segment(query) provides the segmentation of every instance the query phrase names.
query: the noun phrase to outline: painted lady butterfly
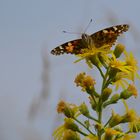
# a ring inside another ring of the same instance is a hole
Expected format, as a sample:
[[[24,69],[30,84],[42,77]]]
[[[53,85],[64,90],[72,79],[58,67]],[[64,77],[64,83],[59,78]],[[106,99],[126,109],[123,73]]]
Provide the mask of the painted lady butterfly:
[[[125,24],[121,24],[123,25],[118,25],[107,28],[106,28],[95,33],[91,35],[88,35],[84,33],[83,35],[82,33],[81,39],[78,39],[67,42],[53,49],[51,52],[53,55],[60,55],[65,53],[68,54],[80,54],[82,49],[85,48],[87,48],[89,44],[94,44],[97,48],[102,46],[104,45],[108,45],[113,46],[116,41],[118,36],[124,32],[125,32],[129,29],[129,25]]]

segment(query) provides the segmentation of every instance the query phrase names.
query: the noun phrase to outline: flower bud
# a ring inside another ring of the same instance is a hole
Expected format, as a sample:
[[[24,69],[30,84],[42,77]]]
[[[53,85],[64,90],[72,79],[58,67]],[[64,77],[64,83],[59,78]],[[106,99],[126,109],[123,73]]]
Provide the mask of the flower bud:
[[[63,140],[80,140],[80,139],[79,135],[75,132],[71,130],[66,130],[63,137]]]
[[[105,136],[104,140],[113,140],[111,139],[115,136],[114,135],[120,134],[121,133],[117,131],[112,129],[113,128],[107,128],[105,131]]]
[[[120,95],[119,94],[115,94],[111,97],[110,101],[111,103],[115,103],[120,99]]]
[[[94,100],[93,100],[91,96],[89,97],[91,106],[93,110],[96,110],[97,105]],[[95,99],[96,101],[96,96]]]
[[[120,95],[118,94],[114,94],[109,101],[104,102],[103,106],[104,108],[109,105],[112,104],[118,103],[116,102],[120,99]]]
[[[81,73],[77,75],[77,78],[76,76],[74,83],[75,81],[76,85],[82,87],[82,91],[84,91],[85,93],[85,90],[88,94],[92,94],[94,91],[94,86],[96,83],[96,82],[91,76],[87,75],[85,74],[87,73]]]
[[[106,61],[106,59],[104,55],[99,54],[98,57],[102,65],[106,68],[107,68]]]
[[[65,101],[61,101],[58,103],[57,110],[58,113],[63,113],[66,117],[71,118],[75,117],[74,116],[74,111],[70,108],[69,104],[64,102]]]
[[[85,120],[87,121],[84,121],[84,123],[88,129],[90,126],[91,126],[89,120]]]
[[[108,99],[112,92],[112,89],[110,88],[105,88],[103,91],[101,98],[102,96],[102,101],[106,101]]]
[[[120,94],[120,98],[125,99],[127,99],[133,95],[133,94],[126,89],[127,90],[123,90]]]
[[[122,127],[120,125],[116,125],[118,126],[114,127],[114,130],[121,132],[123,132]]]
[[[89,111],[85,103],[82,103],[79,107],[79,109],[82,115],[83,114],[85,116],[89,116],[89,114],[90,116]]]
[[[98,132],[102,130],[102,128],[103,128],[101,124],[98,123],[96,124],[95,125],[96,132],[97,130]]]
[[[74,117],[74,113],[72,109],[69,107],[67,105],[64,111],[65,116],[69,118],[73,118]]]
[[[120,98],[125,99],[127,99],[131,97],[132,96],[138,97],[136,96],[138,95],[136,87],[132,84],[129,84],[128,88],[125,90],[121,92],[120,97]]]
[[[96,66],[100,66],[101,65],[100,61],[98,57],[98,55],[96,55],[89,57],[89,58],[92,64]]]
[[[109,122],[109,126],[112,127],[113,127],[121,123],[122,119],[122,118],[119,114],[115,114],[113,111],[112,114],[111,118]]]
[[[114,78],[118,72],[118,69],[114,68],[111,68],[109,72],[109,76],[111,79],[115,79]]]
[[[67,118],[66,117],[64,125],[66,129],[69,129],[73,131],[78,131],[79,129],[78,125],[73,122],[75,121],[71,120],[73,119]]]
[[[116,58],[119,58],[120,56],[123,52],[125,48],[125,46],[121,44],[117,44],[114,51],[114,56],[115,54]]]

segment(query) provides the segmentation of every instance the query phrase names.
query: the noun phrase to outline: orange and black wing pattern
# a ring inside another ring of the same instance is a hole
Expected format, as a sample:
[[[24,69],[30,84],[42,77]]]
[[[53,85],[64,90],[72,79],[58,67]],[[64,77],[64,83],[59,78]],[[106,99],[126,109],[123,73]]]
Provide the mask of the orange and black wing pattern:
[[[60,55],[65,53],[66,54],[79,54],[81,50],[82,44],[81,46],[82,41],[81,43],[82,40],[81,39],[77,39],[77,40],[70,41],[63,44],[53,49],[51,52],[53,55]]]
[[[124,32],[125,32],[129,29],[129,25],[127,24],[121,24],[123,25],[118,25],[103,29],[91,35],[91,36],[93,40],[94,44],[97,48],[102,46],[105,45],[110,45],[110,46],[114,45],[114,44],[116,41],[118,36]]]

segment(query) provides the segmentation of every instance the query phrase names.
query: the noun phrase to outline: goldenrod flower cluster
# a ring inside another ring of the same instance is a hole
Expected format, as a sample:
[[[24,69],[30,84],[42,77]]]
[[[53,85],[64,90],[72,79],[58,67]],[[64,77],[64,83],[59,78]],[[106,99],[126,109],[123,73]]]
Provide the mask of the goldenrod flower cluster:
[[[61,113],[65,115],[64,124],[59,127],[54,131],[53,135],[55,140],[130,140],[135,139],[135,134],[140,131],[140,117],[134,109],[129,108],[126,101],[132,97],[138,97],[138,92],[134,84],[135,79],[139,78],[137,61],[132,53],[128,53],[125,49],[125,46],[121,44],[117,44],[113,51],[113,48],[107,45],[97,48],[94,46],[90,46],[87,48],[83,49],[81,54],[75,55],[80,57],[78,61],[84,59],[90,68],[95,68],[99,71],[102,78],[100,93],[95,87],[96,81],[91,75],[87,75],[84,71],[77,75],[74,81],[76,86],[80,87],[82,91],[86,94],[89,100],[90,106],[88,106],[84,101],[79,105],[70,104],[63,101],[59,101],[57,108],[58,113]],[[116,104],[122,102],[123,102],[125,110],[124,114],[117,114],[112,107],[112,113],[109,118],[105,121],[103,121],[104,117],[103,110],[109,106],[111,107],[112,104]],[[122,124],[127,124],[128,128],[123,130]],[[91,111],[94,111],[96,115],[92,115]],[[82,117],[83,116],[83,120],[80,120]]]

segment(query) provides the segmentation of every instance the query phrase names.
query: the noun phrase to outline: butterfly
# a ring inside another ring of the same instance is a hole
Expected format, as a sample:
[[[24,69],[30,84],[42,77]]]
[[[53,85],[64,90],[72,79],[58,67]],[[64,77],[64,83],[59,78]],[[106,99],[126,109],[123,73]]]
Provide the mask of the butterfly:
[[[94,33],[90,35],[88,35],[84,33],[81,35],[81,39],[77,39],[75,40],[69,41],[55,48],[51,51],[51,54],[55,55],[68,54],[80,54],[82,53],[82,49],[87,48],[89,47],[87,46],[94,44],[95,47],[98,48],[104,45],[108,45],[112,46],[114,45],[116,41],[118,36],[124,32],[125,32],[129,29],[129,25],[127,24],[121,24],[123,25],[118,25],[106,28]]]

